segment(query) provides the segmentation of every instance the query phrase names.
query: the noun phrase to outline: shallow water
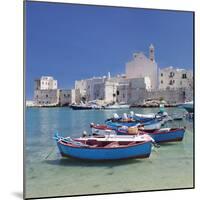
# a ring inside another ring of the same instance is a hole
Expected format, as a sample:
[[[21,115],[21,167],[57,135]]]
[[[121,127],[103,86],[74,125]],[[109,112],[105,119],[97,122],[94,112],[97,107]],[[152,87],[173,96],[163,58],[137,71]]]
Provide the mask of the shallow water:
[[[193,120],[186,120],[170,122],[165,126],[170,127],[179,127],[186,126],[186,133],[183,141],[174,143],[162,144],[160,148],[153,148],[151,156],[147,159],[133,159],[118,161],[97,162],[93,161],[83,161],[66,158],[61,158],[56,145],[52,138],[54,133],[57,132],[63,136],[69,136],[76,137],[81,135],[84,130],[89,131],[89,123],[93,122],[98,123],[103,123],[105,119],[111,117],[113,112],[121,114],[125,112],[129,112],[129,110],[87,110],[75,111],[68,108],[28,108],[26,111],[26,142],[25,153],[26,157],[25,161],[26,179],[26,198],[32,198],[50,196],[63,196],[87,194],[122,192],[151,190],[181,188],[189,188],[193,187]],[[136,113],[147,113],[158,112],[158,108],[132,108]],[[179,108],[165,108],[169,114],[176,112],[183,113],[184,111]]]

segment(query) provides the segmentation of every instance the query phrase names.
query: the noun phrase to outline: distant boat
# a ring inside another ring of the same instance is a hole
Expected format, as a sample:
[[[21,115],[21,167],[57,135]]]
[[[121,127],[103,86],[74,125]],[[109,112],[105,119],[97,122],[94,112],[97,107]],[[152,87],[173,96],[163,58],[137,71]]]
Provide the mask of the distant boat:
[[[87,104],[82,102],[79,104],[72,104],[70,107],[75,110],[87,110],[96,109],[100,109],[103,107],[99,105],[94,102],[88,102]]]
[[[69,106],[74,110],[90,110],[94,108],[90,105],[80,104],[77,105],[76,104]]]
[[[193,101],[189,101],[191,102],[186,102],[182,104],[177,105],[180,107],[182,107],[189,113],[193,113],[194,112]]]
[[[121,140],[117,141],[99,140],[94,138],[90,139],[91,138],[83,139],[71,139],[70,137],[64,138],[57,135],[55,135],[54,138],[56,141],[61,155],[65,157],[65,156],[70,157],[81,159],[92,160],[115,160],[133,158],[146,158],[150,156],[152,147],[152,143],[151,140],[141,141],[126,141],[128,140],[123,141]]]
[[[114,104],[110,105],[104,106],[104,109],[126,109],[130,107],[130,105],[126,104]]]

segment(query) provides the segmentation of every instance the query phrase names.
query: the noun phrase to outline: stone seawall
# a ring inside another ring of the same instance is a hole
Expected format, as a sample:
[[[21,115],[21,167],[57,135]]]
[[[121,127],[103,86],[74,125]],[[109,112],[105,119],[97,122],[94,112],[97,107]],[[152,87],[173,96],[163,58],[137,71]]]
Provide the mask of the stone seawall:
[[[147,99],[161,99],[165,100],[168,104],[171,104],[182,103],[186,101],[190,101],[193,100],[193,89],[178,89],[174,90],[174,89],[172,90],[156,90],[152,91],[138,90],[132,91],[132,94],[128,101],[129,104],[138,104],[145,103],[143,102]]]

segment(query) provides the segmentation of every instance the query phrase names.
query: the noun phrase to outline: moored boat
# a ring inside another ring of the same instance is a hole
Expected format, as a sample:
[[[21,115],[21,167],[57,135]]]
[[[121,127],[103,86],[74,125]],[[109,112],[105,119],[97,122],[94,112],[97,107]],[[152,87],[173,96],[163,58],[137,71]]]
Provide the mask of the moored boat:
[[[93,160],[115,160],[133,158],[145,158],[149,157],[151,153],[151,149],[152,145],[151,140],[135,141],[126,141],[128,140],[122,141],[123,140],[116,141],[118,140],[113,141],[92,139],[92,140],[88,138],[89,139],[72,139],[68,137],[66,138],[60,137],[59,135],[55,135],[54,138],[56,141],[61,155],[64,156],[76,158],[80,159]]]
[[[80,104],[78,105],[74,104],[76,105],[71,105],[70,107],[74,110],[89,110],[93,109],[91,105]]]
[[[135,113],[132,111],[131,110],[130,115],[127,115],[125,112],[121,117],[116,113],[114,113],[112,118],[107,119],[106,121],[110,121],[111,120],[116,122],[127,121],[127,122],[136,121],[139,123],[143,123],[153,121],[151,120],[156,120],[161,122],[162,125],[166,123],[165,122],[172,120],[172,119],[168,114],[167,112],[159,112],[155,114],[154,113],[148,114],[143,114]]]
[[[171,142],[180,141],[184,138],[185,128],[165,128],[150,130],[144,130],[140,128],[134,127],[128,127],[122,126],[124,127],[119,127],[118,129],[114,130],[111,131],[111,129],[105,125],[91,125],[93,135],[106,135],[110,132],[111,134],[121,135],[123,136],[144,135],[148,134],[156,143],[165,142]]]
[[[189,101],[191,102],[186,102],[182,104],[179,104],[178,106],[183,108],[189,113],[193,113],[194,112],[193,101]]]
[[[131,106],[127,104],[114,104],[110,105],[104,106],[104,109],[127,109]]]
[[[128,127],[135,126],[143,125],[144,126],[144,130],[160,129],[161,127],[161,121],[155,120],[157,119],[153,119],[146,122],[142,122],[142,124],[140,121],[132,120],[125,121],[123,120],[117,120],[119,121],[112,120],[106,121],[106,125],[111,128],[115,130],[119,128],[119,127],[126,126]]]
[[[184,137],[185,129],[186,128],[161,128],[163,129],[155,130],[151,130],[143,131],[139,130],[139,134],[147,134],[152,137],[155,141],[156,143],[167,142],[173,142],[182,141]],[[129,131],[128,133],[128,128],[126,129],[121,129],[119,128],[116,133],[120,135],[130,135]]]

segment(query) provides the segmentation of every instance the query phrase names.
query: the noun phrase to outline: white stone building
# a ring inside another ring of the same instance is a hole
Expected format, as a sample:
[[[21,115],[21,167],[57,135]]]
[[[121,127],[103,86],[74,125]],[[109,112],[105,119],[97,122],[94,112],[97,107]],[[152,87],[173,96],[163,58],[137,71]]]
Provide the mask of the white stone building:
[[[146,91],[151,90],[151,81],[149,77],[135,78],[133,78],[127,79],[125,75],[119,75],[115,77],[110,77],[109,73],[107,77],[96,77],[89,79],[77,81],[75,83],[75,89],[76,87],[78,91],[81,91],[81,95],[83,99],[83,96],[85,101],[102,100],[106,103],[111,103],[115,102],[122,103],[126,103],[130,102],[130,100],[134,98],[135,95],[138,96],[137,94],[142,92],[140,91]],[[75,101],[78,103],[80,102]]]
[[[44,90],[44,89],[42,90],[34,90],[34,101],[35,105],[41,106],[58,105],[59,103],[59,90],[57,89],[51,90],[53,89],[49,90]]]
[[[35,80],[34,99],[34,105],[39,106],[53,106],[60,105],[62,106],[71,104],[76,102],[78,99],[77,95],[80,93],[74,89],[58,89],[57,86],[57,80],[56,80],[52,77],[47,76],[43,76],[39,79]]]
[[[135,53],[133,54],[133,58],[130,62],[126,63],[126,76],[128,79],[133,78],[140,78],[149,77],[151,81],[151,89],[157,89],[158,87],[158,67],[156,61],[155,63],[154,50],[154,46],[151,44],[149,48],[149,58],[144,55],[145,54],[141,52],[139,53]]]
[[[151,81],[149,77],[146,77],[142,78],[138,78],[126,79],[118,84],[117,89],[117,102],[122,103],[127,103],[138,102],[138,98],[142,103],[144,97],[145,96],[141,94],[147,93],[146,92],[151,90]]]
[[[39,79],[35,80],[35,90],[53,90],[57,89],[58,85],[57,87],[57,80],[54,80],[54,78],[50,76],[43,76]]]
[[[62,106],[68,105],[74,103],[76,103],[76,90],[74,89],[59,89],[59,104]]]
[[[175,67],[169,66],[171,67],[164,68],[159,70],[159,89],[171,89],[188,88],[192,88],[193,90],[193,72],[185,69],[173,68]]]
[[[75,83],[75,88],[77,92],[80,96],[80,101],[91,101],[99,99],[99,100],[103,100],[105,96],[104,92],[104,88],[105,82],[107,79],[107,77],[105,76],[101,77],[95,77],[87,79],[81,80],[76,80]]]

